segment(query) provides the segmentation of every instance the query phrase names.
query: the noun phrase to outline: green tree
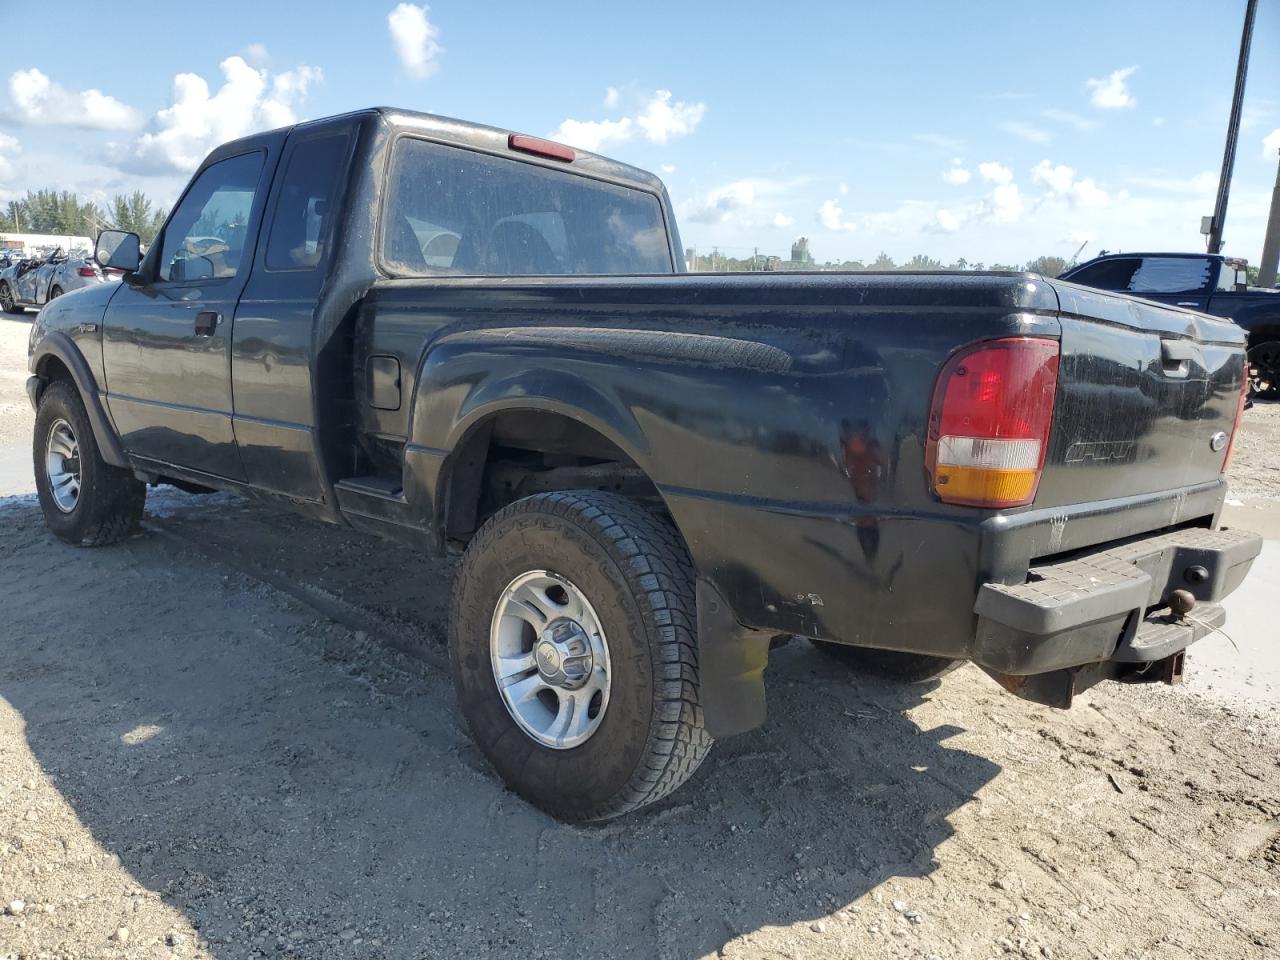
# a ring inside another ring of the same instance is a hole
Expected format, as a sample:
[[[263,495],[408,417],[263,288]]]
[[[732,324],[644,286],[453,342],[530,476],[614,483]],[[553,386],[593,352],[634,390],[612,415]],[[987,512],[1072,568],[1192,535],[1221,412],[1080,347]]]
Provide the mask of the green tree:
[[[871,264],[869,269],[876,271],[891,271],[897,269],[897,265],[893,259],[882,250],[877,257]]]
[[[111,206],[111,221],[115,228],[138,234],[144,244],[152,244],[168,213],[162,209],[153,210],[151,201],[142,191],[135,191],[129,195],[118,194],[113,198]]]
[[[916,254],[907,263],[903,265],[903,269],[918,271],[934,271],[941,270],[943,266],[942,262],[923,254]]]
[[[1058,276],[1068,268],[1068,262],[1062,257],[1050,255],[1044,255],[1028,261],[1025,267],[1026,272],[1037,273],[1050,278]]]

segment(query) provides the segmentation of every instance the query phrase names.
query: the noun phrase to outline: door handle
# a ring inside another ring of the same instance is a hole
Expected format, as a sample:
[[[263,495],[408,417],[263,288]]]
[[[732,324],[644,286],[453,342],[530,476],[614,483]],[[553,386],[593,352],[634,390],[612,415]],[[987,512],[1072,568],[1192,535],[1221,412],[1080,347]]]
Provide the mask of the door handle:
[[[1180,301],[1175,304],[1179,306],[1190,307],[1198,307],[1199,305],[1198,301]]]
[[[221,322],[221,317],[217,312],[211,311],[203,311],[196,314],[195,327],[195,336],[212,336],[218,326]]]

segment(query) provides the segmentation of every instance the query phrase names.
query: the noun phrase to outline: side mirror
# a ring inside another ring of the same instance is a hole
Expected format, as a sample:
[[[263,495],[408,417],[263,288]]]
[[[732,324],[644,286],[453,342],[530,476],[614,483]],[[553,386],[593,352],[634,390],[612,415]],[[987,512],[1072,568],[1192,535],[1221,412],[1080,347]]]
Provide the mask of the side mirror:
[[[101,267],[122,270],[128,273],[136,272],[141,264],[140,239],[137,234],[118,230],[105,230],[99,234],[95,248],[94,259]]]

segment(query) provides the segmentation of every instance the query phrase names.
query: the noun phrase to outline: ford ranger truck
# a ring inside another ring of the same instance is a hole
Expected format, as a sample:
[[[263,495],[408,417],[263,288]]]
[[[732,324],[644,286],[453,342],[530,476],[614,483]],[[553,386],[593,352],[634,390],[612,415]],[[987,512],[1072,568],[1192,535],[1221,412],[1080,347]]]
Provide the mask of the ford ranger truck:
[[[136,235],[106,230],[96,242],[100,265],[127,271],[123,282],[71,292],[45,307],[31,328],[29,393],[36,410],[34,457],[40,503],[51,532],[74,545],[116,544],[137,532],[149,485],[238,492],[314,518],[355,527],[431,553],[461,552],[448,637],[458,705],[481,749],[511,788],[557,817],[580,822],[614,817],[660,799],[689,778],[719,739],[764,722],[765,670],[773,641],[801,635],[831,655],[831,665],[921,682],[971,660],[1016,695],[1062,708],[1093,682],[1177,681],[1187,646],[1225,619],[1219,602],[1242,581],[1261,545],[1256,535],[1220,526],[1227,466],[1245,395],[1244,335],[1237,326],[1210,316],[1020,273],[686,275],[671,204],[661,182],[645,172],[558,144],[480,125],[391,109],[371,109],[247,137],[217,148],[202,164],[144,257]],[[427,588],[408,567],[403,589]]]

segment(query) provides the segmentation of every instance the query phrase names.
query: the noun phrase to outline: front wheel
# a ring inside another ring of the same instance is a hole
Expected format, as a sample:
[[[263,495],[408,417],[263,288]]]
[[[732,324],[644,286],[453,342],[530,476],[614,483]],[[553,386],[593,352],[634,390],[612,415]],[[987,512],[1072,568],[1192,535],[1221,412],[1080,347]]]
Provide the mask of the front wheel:
[[[0,283],[0,309],[7,313],[20,314],[25,312],[24,308],[17,305],[11,286],[7,283]]]
[[[668,519],[625,497],[591,491],[544,493],[514,502],[487,521],[468,546],[458,576],[450,627],[450,655],[458,701],[478,745],[510,788],[555,817],[571,821],[603,820],[627,813],[669,794],[692,775],[712,747],[700,707],[692,562],[677,532]]]
[[[137,530],[144,509],[146,487],[127,471],[110,465],[102,459],[81,397],[72,383],[64,380],[51,383],[41,395],[36,418],[33,444],[34,468],[37,490],[46,523],[56,536],[77,546],[103,546],[123,541]]]
[[[1257,398],[1268,400],[1280,399],[1280,341],[1270,341],[1253,346],[1248,352],[1250,394]]]

